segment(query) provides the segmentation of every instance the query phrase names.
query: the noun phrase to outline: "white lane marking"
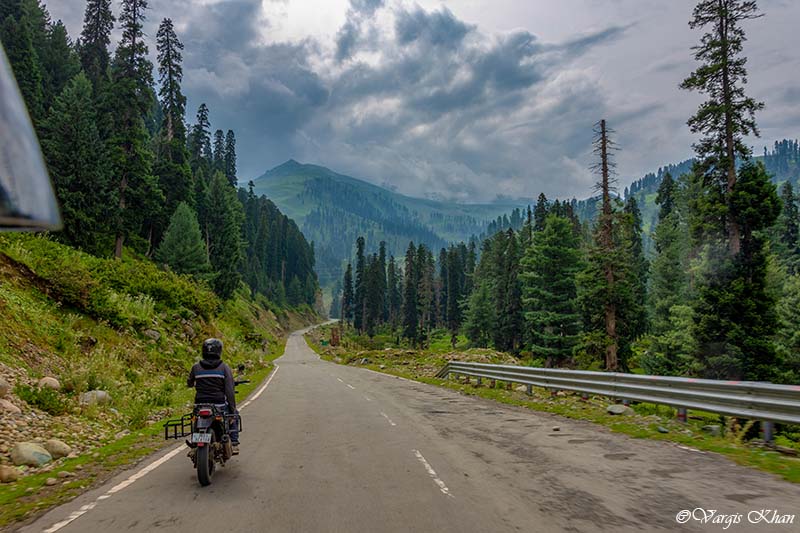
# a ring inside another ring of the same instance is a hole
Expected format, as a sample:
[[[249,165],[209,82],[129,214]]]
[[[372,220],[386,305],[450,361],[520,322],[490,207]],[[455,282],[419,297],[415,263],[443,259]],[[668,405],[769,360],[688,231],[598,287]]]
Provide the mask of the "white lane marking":
[[[253,397],[247,400],[241,407],[241,410],[247,406],[258,398],[266,389],[270,384],[273,379],[278,372],[280,367],[276,363],[274,371],[271,374],[269,378],[263,386],[257,391]]]
[[[347,388],[348,387],[353,390],[355,390],[355,387],[351,386],[353,385],[347,384]]]
[[[344,383],[344,382],[341,378],[337,377],[337,380],[342,383]]]
[[[105,493],[97,497],[95,501],[85,505],[73,512],[65,519],[44,530],[44,533],[55,533],[73,522],[93,508],[101,501],[109,498],[114,494],[121,491],[174,457],[184,450],[183,445],[179,445],[164,456],[146,466],[110,489]],[[278,372],[279,366],[275,364],[275,369],[266,382],[253,396],[243,404],[240,409],[243,409],[262,394],[270,384],[272,380]]]
[[[418,459],[424,466],[426,470],[430,476],[439,488],[442,493],[449,497],[453,498],[453,496],[444,482],[440,479],[435,471],[421,453],[417,450],[412,450]]]
[[[391,426],[396,426],[396,424],[392,421],[388,415],[383,412],[379,413],[388,421]]]
[[[364,399],[367,401],[371,401],[369,402],[373,401],[372,399],[366,396],[364,396]]]

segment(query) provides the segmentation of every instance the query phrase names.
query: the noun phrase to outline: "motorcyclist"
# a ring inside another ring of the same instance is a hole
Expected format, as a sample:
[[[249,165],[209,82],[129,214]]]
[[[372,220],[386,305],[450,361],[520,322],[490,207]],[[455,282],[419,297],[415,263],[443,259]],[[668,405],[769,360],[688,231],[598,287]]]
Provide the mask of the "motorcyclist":
[[[214,338],[210,338],[204,341],[202,348],[202,360],[193,365],[187,381],[187,386],[195,388],[195,404],[206,403],[224,407],[228,413],[233,414],[237,413],[235,395],[235,385],[232,369],[221,359],[223,348],[223,344],[221,340]],[[234,455],[238,455],[239,438],[238,421],[234,420],[230,429],[231,443]]]

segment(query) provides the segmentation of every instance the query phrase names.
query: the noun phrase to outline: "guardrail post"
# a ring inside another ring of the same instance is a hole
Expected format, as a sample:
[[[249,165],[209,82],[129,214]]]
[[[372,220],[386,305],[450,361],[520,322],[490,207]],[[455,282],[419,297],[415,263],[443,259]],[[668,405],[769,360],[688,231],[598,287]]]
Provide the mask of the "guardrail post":
[[[470,377],[471,376],[467,375],[465,377],[465,384],[470,384]]]
[[[770,421],[761,421],[761,426],[762,436],[765,443],[771,443],[774,438],[774,423]]]
[[[622,404],[625,406],[629,406],[630,404],[630,400],[626,399],[622,399]]]
[[[494,379],[492,379],[490,383],[490,388],[494,389],[495,387],[496,389],[496,380]]]
[[[533,394],[532,387],[531,383],[526,386],[526,394],[530,396]]]
[[[481,386],[482,384],[482,378],[479,376],[476,381],[477,381],[476,386]]]
[[[687,421],[687,412],[686,408],[678,408],[677,411],[677,419],[679,422],[686,423]]]
[[[586,393],[582,393],[581,398],[581,400],[586,401],[590,400],[589,399],[589,395]]]

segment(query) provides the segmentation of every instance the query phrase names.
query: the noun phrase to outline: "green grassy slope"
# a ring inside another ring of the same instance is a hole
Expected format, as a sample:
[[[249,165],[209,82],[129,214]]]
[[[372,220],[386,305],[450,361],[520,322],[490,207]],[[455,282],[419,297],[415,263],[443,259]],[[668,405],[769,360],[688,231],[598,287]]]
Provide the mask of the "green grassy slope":
[[[226,302],[220,301],[207,287],[183,276],[161,271],[152,263],[129,258],[122,261],[93,257],[38,236],[0,234],[0,376],[12,387],[5,399],[22,410],[17,416],[0,411],[0,465],[11,466],[10,452],[15,443],[56,438],[71,446],[75,457],[46,465],[54,470],[21,468],[22,479],[14,483],[0,484],[0,526],[70,497],[115,469],[163,444],[159,421],[171,415],[183,412],[192,401],[192,392],[184,383],[190,367],[198,358],[203,338],[220,337],[225,344],[224,359],[234,367],[243,363],[252,379],[264,378],[273,358],[282,353],[286,333],[317,320],[312,310],[288,311],[276,308],[265,300],[253,301],[245,289]],[[81,405],[81,394],[91,390],[106,390],[113,398],[108,405]],[[72,477],[51,487],[44,483],[59,470],[84,465]],[[38,388],[38,379],[51,375],[61,383],[58,393]]]

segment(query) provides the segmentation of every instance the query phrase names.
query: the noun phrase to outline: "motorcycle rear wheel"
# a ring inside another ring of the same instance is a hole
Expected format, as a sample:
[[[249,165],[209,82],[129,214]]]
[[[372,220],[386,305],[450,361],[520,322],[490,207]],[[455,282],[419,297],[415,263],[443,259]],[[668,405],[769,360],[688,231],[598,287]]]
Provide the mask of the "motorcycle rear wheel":
[[[198,480],[201,486],[209,486],[215,469],[214,459],[211,450],[215,440],[215,436],[213,431],[211,431],[211,443],[206,444],[203,446],[196,449],[197,453],[196,462]]]

